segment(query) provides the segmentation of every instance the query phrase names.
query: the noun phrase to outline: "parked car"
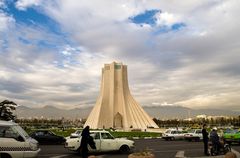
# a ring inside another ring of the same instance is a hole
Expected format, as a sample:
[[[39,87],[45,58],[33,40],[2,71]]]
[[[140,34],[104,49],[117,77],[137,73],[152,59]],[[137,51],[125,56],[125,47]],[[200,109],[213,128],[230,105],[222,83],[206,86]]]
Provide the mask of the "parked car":
[[[202,132],[202,130],[200,129],[190,129],[192,130],[188,131],[189,132],[185,134],[184,137],[185,140],[191,141],[195,140],[193,141],[199,141],[203,139]]]
[[[174,129],[168,129],[170,130],[166,130],[162,135],[162,139],[169,140],[171,140],[184,139],[184,135],[183,131]]]
[[[18,124],[12,122],[6,121],[0,121],[0,158],[28,158],[37,157],[37,156],[40,151],[40,149],[37,141],[29,136]]]
[[[64,141],[66,141],[64,137],[56,135],[56,134],[49,130],[38,130],[34,131],[31,135],[31,137],[35,139],[41,144],[62,144],[66,142]]]
[[[72,138],[76,138],[80,136],[81,136],[81,134],[82,130],[76,130],[75,132],[70,134],[71,139]]]
[[[230,143],[236,142],[234,143],[239,143],[240,145],[240,131],[236,129],[234,131],[233,129],[231,130],[229,129],[224,132],[223,137],[227,143],[232,144]]]
[[[115,151],[119,151],[122,153],[127,153],[131,151],[134,147],[134,141],[126,139],[127,138],[114,138],[108,131],[102,130],[100,131],[90,131],[90,136],[92,136],[95,143],[96,149],[92,149],[90,146],[88,147],[90,152],[104,152]],[[66,140],[65,147],[66,148],[73,151],[80,152],[79,149],[81,141],[81,136],[77,138],[69,138]]]

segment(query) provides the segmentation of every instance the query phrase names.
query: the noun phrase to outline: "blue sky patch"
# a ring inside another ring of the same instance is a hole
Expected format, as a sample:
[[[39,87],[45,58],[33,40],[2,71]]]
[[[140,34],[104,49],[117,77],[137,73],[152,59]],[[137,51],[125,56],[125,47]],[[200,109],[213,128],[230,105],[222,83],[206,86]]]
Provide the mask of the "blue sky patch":
[[[134,23],[137,24],[148,24],[152,26],[156,25],[156,20],[155,15],[159,12],[161,12],[161,10],[146,10],[145,12],[140,14],[133,17],[128,18]]]
[[[17,23],[23,23],[27,25],[39,26],[40,25],[46,28],[50,31],[56,34],[61,34],[61,30],[58,23],[49,17],[42,13],[38,9],[34,8],[36,7],[26,8],[26,10],[18,10],[15,6],[15,2],[13,1],[11,1],[7,3],[7,7],[3,9],[4,11],[10,15],[12,15],[14,19],[15,19]]]
[[[166,33],[170,31],[176,31],[182,29],[184,27],[186,27],[186,24],[181,22],[173,24],[174,25],[168,26],[163,25],[161,26],[157,26],[156,23],[156,19],[155,15],[158,13],[161,13],[161,10],[148,10],[136,16],[128,18],[132,21],[130,22],[132,22],[141,26],[144,24],[147,24],[153,27],[155,27],[156,30],[153,32],[157,34],[162,33]]]
[[[170,26],[170,27],[165,25],[157,28],[155,30],[153,33],[153,35],[155,35],[163,33],[168,33],[168,32],[181,30],[182,28],[186,27],[186,24],[182,23],[177,23]]]
[[[171,28],[173,30],[178,30],[184,27],[186,27],[186,24],[182,23],[176,23],[172,25]]]

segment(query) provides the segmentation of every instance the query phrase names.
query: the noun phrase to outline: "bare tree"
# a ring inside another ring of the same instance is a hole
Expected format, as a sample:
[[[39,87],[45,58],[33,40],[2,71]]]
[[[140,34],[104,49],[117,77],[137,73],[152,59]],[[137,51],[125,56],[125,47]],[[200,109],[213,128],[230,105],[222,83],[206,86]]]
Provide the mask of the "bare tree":
[[[0,120],[4,120],[8,121],[11,120],[15,120],[16,117],[13,113],[14,110],[16,110],[17,104],[12,101],[7,100],[3,100],[5,101],[0,102]]]

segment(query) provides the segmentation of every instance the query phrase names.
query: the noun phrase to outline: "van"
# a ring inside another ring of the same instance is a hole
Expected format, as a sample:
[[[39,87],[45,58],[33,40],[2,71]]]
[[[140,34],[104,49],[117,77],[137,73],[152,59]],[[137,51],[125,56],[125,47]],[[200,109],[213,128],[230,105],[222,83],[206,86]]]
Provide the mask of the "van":
[[[37,156],[40,151],[40,149],[37,141],[29,136],[18,124],[13,122],[7,121],[1,121],[0,119],[0,158],[28,158],[37,157]]]

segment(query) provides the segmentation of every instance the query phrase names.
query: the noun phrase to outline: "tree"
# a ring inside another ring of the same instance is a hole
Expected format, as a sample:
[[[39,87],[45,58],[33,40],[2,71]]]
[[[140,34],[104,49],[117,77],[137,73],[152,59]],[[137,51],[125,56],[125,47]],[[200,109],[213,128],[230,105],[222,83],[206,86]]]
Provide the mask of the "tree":
[[[16,117],[13,113],[14,109],[15,110],[17,106],[17,104],[12,101],[7,100],[3,100],[5,101],[0,102],[0,120],[4,120],[8,121],[11,120],[15,120],[15,116]]]

